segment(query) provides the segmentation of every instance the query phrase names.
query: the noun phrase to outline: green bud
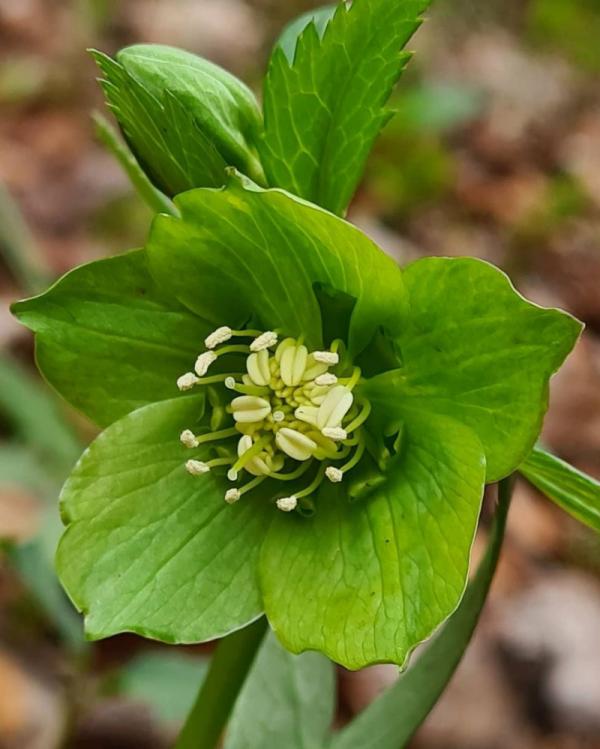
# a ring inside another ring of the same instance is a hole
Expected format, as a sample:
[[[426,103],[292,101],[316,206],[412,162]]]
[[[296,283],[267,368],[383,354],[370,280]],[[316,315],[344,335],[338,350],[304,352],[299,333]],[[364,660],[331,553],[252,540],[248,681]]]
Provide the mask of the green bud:
[[[196,142],[189,141],[186,146],[196,152],[180,158],[184,170],[190,173],[181,176],[164,169],[164,155],[159,148],[151,148],[142,130],[134,133],[128,127],[128,118],[122,107],[113,105],[114,93],[105,86],[107,97],[133,150],[150,176],[160,189],[170,195],[194,187],[221,187],[225,182],[225,167],[233,166],[259,184],[264,184],[265,178],[257,153],[257,143],[263,128],[261,111],[253,93],[237,78],[218,66],[192,53],[162,45],[141,44],[128,47],[119,52],[116,59],[130,81],[142,86],[148,94],[156,100],[165,112],[164,120],[160,124],[160,130],[168,150],[176,152],[176,143],[181,141],[181,131],[184,126],[196,131]],[[142,108],[136,116],[156,119],[155,113]],[[179,123],[180,118],[186,120],[184,124]]]

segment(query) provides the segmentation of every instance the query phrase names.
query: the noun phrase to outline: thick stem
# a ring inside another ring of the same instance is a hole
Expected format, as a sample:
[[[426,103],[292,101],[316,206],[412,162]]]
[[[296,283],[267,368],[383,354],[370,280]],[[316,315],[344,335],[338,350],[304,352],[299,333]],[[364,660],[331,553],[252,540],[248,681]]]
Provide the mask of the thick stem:
[[[266,631],[268,622],[264,616],[261,619],[221,640],[213,656],[208,674],[201,686],[195,702],[177,741],[173,749],[214,749],[217,745],[239,693],[244,683]]]

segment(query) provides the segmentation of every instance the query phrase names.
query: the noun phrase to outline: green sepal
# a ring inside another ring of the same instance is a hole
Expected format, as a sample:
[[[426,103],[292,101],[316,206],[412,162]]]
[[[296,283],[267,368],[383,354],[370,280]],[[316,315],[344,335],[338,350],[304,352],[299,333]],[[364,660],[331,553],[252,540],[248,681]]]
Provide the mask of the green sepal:
[[[154,404],[133,412],[104,431],[86,451],[66,483],[61,496],[62,515],[67,527],[57,552],[57,570],[64,587],[78,609],[85,613],[86,634],[92,640],[127,631],[171,643],[191,643],[220,637],[256,619],[262,610],[256,571],[259,548],[274,511],[260,495],[231,506],[223,502],[227,480],[215,470],[201,477],[191,476],[185,469],[186,458],[205,460],[211,456],[207,448],[190,450],[180,445],[178,436],[185,427],[198,431],[204,422],[204,397],[195,395]]]
[[[148,271],[146,251],[136,250],[118,256],[82,265],[69,272],[41,295],[12,305],[12,313],[36,334],[36,357],[38,366],[45,378],[66,400],[100,426],[106,426],[138,407],[176,396],[176,378],[191,368],[205,337],[212,329],[211,325],[191,313],[158,285]]]
[[[371,339],[377,327],[382,324],[398,335],[403,326],[406,309],[401,270],[368,237],[350,224],[320,208],[280,190],[263,190],[231,169],[227,187],[220,190],[198,189],[180,195],[174,200],[181,216],[159,216],[155,219],[147,247],[152,273],[170,295],[215,326],[226,325],[237,328],[253,315],[262,329],[278,329],[285,335],[303,336],[307,345],[314,350],[323,346],[323,328],[320,308],[314,289],[317,284],[337,290],[357,300],[350,318],[348,348],[352,355],[363,349]]]
[[[481,445],[472,430],[444,416],[413,414],[405,426],[402,462],[387,473],[387,482],[364,501],[350,503],[344,495],[343,485],[324,485],[316,499],[317,511],[311,519],[276,515],[267,532],[260,558],[260,583],[266,612],[272,627],[286,648],[296,653],[312,649],[321,651],[347,668],[357,669],[376,662],[392,662],[402,665],[413,648],[435,630],[460,602],[466,583],[469,557],[483,493],[485,462]]]
[[[505,274],[484,261],[466,258],[425,258],[407,266],[403,275],[410,311],[406,326],[396,338],[403,367],[371,378],[359,391],[372,402],[384,420],[398,420],[408,410],[449,416],[470,427],[478,436],[485,450],[488,483],[499,480],[516,470],[530,452],[540,433],[543,417],[547,409],[549,381],[574,346],[582,330],[582,324],[564,311],[539,307],[518,294]]]

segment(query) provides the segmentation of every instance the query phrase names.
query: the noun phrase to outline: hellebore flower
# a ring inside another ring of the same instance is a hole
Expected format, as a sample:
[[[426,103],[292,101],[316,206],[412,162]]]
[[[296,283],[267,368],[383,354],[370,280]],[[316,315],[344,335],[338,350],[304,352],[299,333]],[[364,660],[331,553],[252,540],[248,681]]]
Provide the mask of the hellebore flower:
[[[401,269],[352,224],[280,190],[263,190],[232,172],[224,190],[194,189],[175,198],[180,215],[156,217],[146,248],[75,269],[42,296],[15,305],[16,315],[37,334],[38,365],[57,390],[105,429],[83,456],[63,490],[61,505],[66,528],[58,553],[58,570],[67,592],[86,616],[87,633],[95,639],[124,631],[178,643],[208,640],[243,626],[264,612],[281,641],[293,652],[316,648],[351,669],[384,660],[399,663],[455,609],[463,593],[484,486],[512,473],[533,448],[547,404],[549,379],[575,344],[581,325],[567,314],[524,301],[501,271],[476,259],[426,258]]]

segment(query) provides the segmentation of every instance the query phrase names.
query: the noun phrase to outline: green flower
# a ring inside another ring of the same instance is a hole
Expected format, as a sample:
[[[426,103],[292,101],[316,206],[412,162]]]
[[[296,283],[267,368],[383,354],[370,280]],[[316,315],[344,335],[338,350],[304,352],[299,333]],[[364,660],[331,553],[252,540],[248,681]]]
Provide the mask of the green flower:
[[[549,379],[574,345],[582,327],[572,316],[525,302],[500,271],[476,259],[427,258],[401,269],[357,229],[334,215],[279,190],[262,190],[232,172],[224,190],[198,189],[177,196],[178,217],[157,216],[146,248],[75,269],[42,296],[15,305],[15,314],[37,334],[37,360],[48,381],[74,405],[106,429],[83,455],[63,490],[61,505],[66,528],[58,553],[58,569],[67,592],[85,615],[88,635],[98,638],[125,631],[178,643],[208,640],[241,627],[265,612],[280,640],[292,652],[316,648],[351,669],[384,660],[399,663],[455,609],[463,594],[484,485],[511,474],[531,451],[547,405]]]

